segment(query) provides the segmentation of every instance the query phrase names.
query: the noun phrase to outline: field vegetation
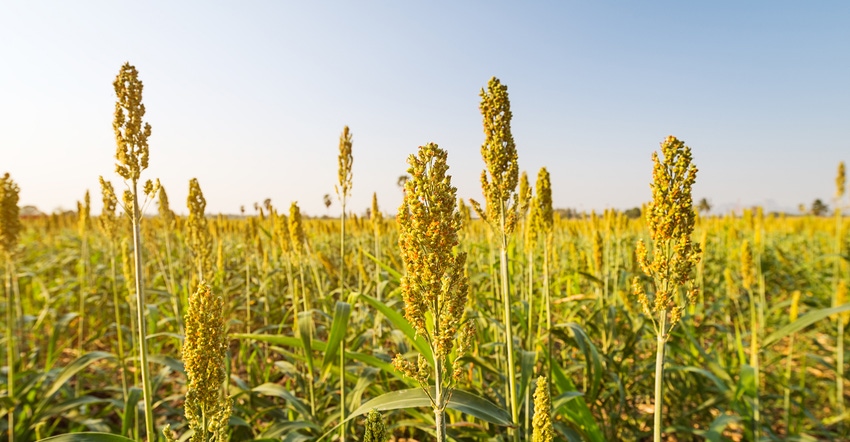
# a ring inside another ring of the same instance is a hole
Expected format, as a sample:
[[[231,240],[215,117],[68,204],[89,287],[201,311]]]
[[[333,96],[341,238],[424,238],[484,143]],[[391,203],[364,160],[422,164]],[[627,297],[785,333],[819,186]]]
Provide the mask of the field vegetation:
[[[552,190],[547,169],[539,170],[531,186],[510,132],[511,113],[506,86],[494,78],[481,90],[483,202],[458,200],[450,175],[451,154],[425,139],[402,165],[404,201],[400,208],[381,208],[375,196],[367,217],[345,212],[356,178],[350,172],[356,153],[355,127],[342,129],[337,197],[345,211],[340,220],[303,217],[297,202],[255,204],[254,213],[237,217],[207,214],[201,183],[191,179],[186,217],[174,214],[164,185],[143,175],[149,160],[157,160],[151,126],[144,121],[142,84],[134,67],[125,64],[115,81],[116,172],[130,190],[119,196],[107,176],[100,178],[104,212],[92,217],[87,191],[76,213],[20,218],[17,186],[8,173],[0,180],[0,250],[4,267],[0,429],[8,441],[249,440],[425,441],[832,440],[850,438],[845,389],[844,333],[848,320],[848,234],[840,209],[847,206],[843,163],[839,166],[833,214],[793,216],[751,209],[738,216],[700,214],[690,197],[700,150],[661,133],[659,152],[644,165],[653,175],[641,212],[570,213],[570,218],[552,208]]]

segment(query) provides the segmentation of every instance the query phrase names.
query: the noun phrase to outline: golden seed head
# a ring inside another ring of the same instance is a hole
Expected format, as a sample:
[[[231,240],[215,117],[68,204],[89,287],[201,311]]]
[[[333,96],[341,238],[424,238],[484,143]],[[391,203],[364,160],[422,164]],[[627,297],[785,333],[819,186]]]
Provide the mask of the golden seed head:
[[[288,224],[289,229],[290,239],[292,248],[296,255],[300,257],[303,252],[306,241],[306,235],[303,226],[301,213],[297,202],[292,202],[290,207],[289,226]]]
[[[749,240],[744,240],[741,245],[741,249],[740,254],[741,258],[741,273],[743,286],[747,291],[752,290],[756,282],[756,275],[753,254]]]
[[[516,192],[519,174],[518,157],[511,131],[511,122],[512,116],[507,89],[497,78],[493,77],[488,82],[487,90],[482,89],[480,93],[481,98],[480,109],[482,115],[485,138],[481,151],[486,167],[481,176],[481,181],[486,204],[486,216],[482,217],[493,225],[499,225],[500,229],[505,227],[505,233],[510,233],[509,226],[513,226],[516,222],[510,222],[507,218],[518,210],[518,196]],[[473,201],[473,207],[481,214],[479,205]]]
[[[350,192],[353,184],[352,180],[353,178],[352,167],[353,163],[352,146],[352,135],[347,125],[340,136],[338,162],[338,186],[334,186],[339,199],[342,200],[350,196]]]
[[[139,180],[141,171],[147,168],[149,155],[148,138],[151,133],[151,125],[142,121],[145,114],[145,107],[142,100],[143,83],[139,80],[136,68],[126,62],[122,67],[113,84],[117,98],[115,109],[113,124],[117,144],[116,157],[116,172],[122,177],[135,183]]]
[[[397,216],[399,231],[399,246],[406,271],[401,283],[405,307],[405,317],[413,326],[419,335],[425,336],[435,348],[434,357],[446,361],[454,346],[463,316],[469,288],[465,267],[466,253],[456,253],[455,248],[458,244],[458,231],[461,227],[461,220],[456,203],[456,188],[451,185],[451,178],[448,174],[447,153],[435,144],[430,143],[419,148],[418,153],[408,158],[410,179],[405,185],[405,194]],[[432,313],[433,324],[426,324],[427,311]]]
[[[540,226],[541,232],[547,233],[552,231],[554,223],[550,177],[547,170],[544,166],[538,173],[536,184],[536,195],[534,199],[534,206],[533,210],[537,211],[536,221]]]
[[[98,222],[99,227],[106,237],[113,241],[117,240],[117,218],[116,213],[118,202],[111,182],[104,180],[102,176],[99,179],[101,187],[103,207]]]
[[[90,210],[91,206],[90,199],[90,194],[88,189],[85,194],[84,199],[82,203],[78,201],[78,231],[80,236],[85,236],[89,226],[90,222]]]
[[[795,290],[792,294],[792,298],[791,303],[789,315],[789,322],[792,323],[796,321],[798,317],[799,311],[799,304],[801,293],[799,290]]]
[[[523,171],[520,176],[518,196],[518,200],[519,212],[523,215],[527,213],[532,196],[532,189],[529,183],[527,172]]]
[[[372,222],[374,230],[379,234],[383,232],[383,215],[380,211],[378,203],[377,194],[373,192],[372,203],[370,211],[370,218]]]
[[[5,173],[0,180],[0,248],[4,254],[8,256],[12,255],[16,250],[19,236],[22,225],[20,219],[20,209],[18,205],[19,199],[20,188],[11,178],[9,173]]]
[[[845,194],[846,188],[846,183],[845,164],[842,160],[839,164],[838,169],[836,180],[836,198],[839,199]]]
[[[656,152],[652,153],[653,165],[653,180],[650,186],[652,190],[653,198],[644,211],[653,244],[652,259],[648,259],[645,245],[639,241],[636,251],[641,268],[647,276],[652,277],[655,283],[655,290],[652,310],[664,314],[669,312],[671,316],[670,327],[682,316],[682,306],[676,304],[676,295],[681,287],[693,285],[691,274],[700,258],[700,246],[691,242],[696,219],[691,190],[696,178],[697,169],[692,163],[691,149],[681,141],[670,135],[661,144],[661,156]],[[696,291],[689,287],[684,303],[690,302]],[[636,295],[646,297],[642,288],[633,287]],[[650,302],[647,297],[645,310]]]
[[[174,223],[175,219],[174,212],[170,209],[168,197],[164,186],[159,186],[158,199],[158,212],[161,219],[165,226],[169,228],[173,228]]]
[[[547,378],[541,375],[537,380],[534,395],[534,413],[532,421],[532,442],[550,442],[554,440],[555,434],[551,417],[551,403]]]
[[[212,258],[212,239],[205,213],[206,202],[198,181],[196,178],[191,178],[189,185],[189,194],[187,200],[187,206],[189,210],[189,216],[187,222],[188,233],[186,239],[187,244],[191,251],[199,278],[204,281],[210,281],[212,278],[212,271],[213,267]]]
[[[278,214],[274,218],[274,226],[275,236],[277,237],[279,245],[283,253],[288,253],[291,247],[290,240],[289,223],[286,215]]]
[[[222,397],[221,389],[225,379],[224,361],[227,348],[227,337],[225,331],[225,319],[223,315],[223,297],[213,295],[209,287],[202,283],[194,294],[189,297],[189,304],[185,319],[185,338],[183,348],[183,360],[188,382],[188,387],[185,404],[185,414],[190,427],[195,433],[191,441],[209,441],[209,434],[217,434],[225,428],[231,411],[230,400]],[[202,427],[205,421],[207,428]]]

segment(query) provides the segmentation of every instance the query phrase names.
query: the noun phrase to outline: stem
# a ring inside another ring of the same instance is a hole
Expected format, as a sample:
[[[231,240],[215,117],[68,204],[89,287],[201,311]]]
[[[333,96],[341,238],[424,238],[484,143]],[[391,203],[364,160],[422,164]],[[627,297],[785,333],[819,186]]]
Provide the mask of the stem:
[[[138,202],[137,189],[137,183],[133,181],[133,211],[132,215],[136,290],[137,322],[139,335],[140,367],[143,386],[143,396],[145,407],[146,435],[148,441],[155,441],[157,437],[154,428],[154,420],[152,404],[152,393],[148,360],[148,347],[146,337],[145,304],[144,286],[142,279],[143,274],[140,226],[141,216]]]
[[[6,329],[7,371],[7,390],[8,398],[14,403],[16,399],[14,393],[15,389],[14,382],[14,378],[15,346],[13,337],[15,330],[14,298],[12,288],[12,279],[13,265],[11,253],[6,253],[6,269],[5,286],[7,298],[6,309]],[[8,441],[14,442],[15,438],[14,428],[15,424],[14,418],[16,406],[13,406],[7,415],[8,419]]]
[[[346,209],[346,199],[344,195],[341,200],[342,205],[341,224],[340,251],[341,262],[340,269],[340,301],[344,300],[345,270],[345,231]]]
[[[85,312],[86,294],[87,289],[86,270],[86,266],[88,259],[88,252],[87,235],[83,231],[81,239],[81,254],[78,279],[80,284],[79,303],[79,313],[80,315],[78,327],[78,341],[79,351],[82,356],[84,351],[83,349],[85,341],[85,319],[87,316]],[[76,392],[79,397],[81,387],[81,383],[77,382],[76,387]]]
[[[514,350],[513,336],[511,318],[511,306],[510,293],[508,285],[508,277],[507,236],[504,230],[504,215],[502,221],[503,228],[501,235],[500,262],[504,316],[504,322],[506,338],[506,346],[508,362],[508,376],[509,398],[512,421],[515,427],[519,427],[519,420],[516,394],[515,381]],[[518,432],[516,429],[513,430],[515,441],[518,437]]]
[[[124,414],[128,413],[126,401],[128,394],[127,374],[124,350],[123,330],[122,330],[120,314],[120,306],[117,285],[117,269],[115,253],[115,245],[113,240],[110,240],[110,252],[111,276],[112,294],[114,310],[118,350],[117,348],[122,386],[122,397],[125,402]]]
[[[759,328],[757,312],[756,308],[755,295],[751,290],[747,290],[750,297],[751,323],[750,354],[750,365],[754,368],[755,384],[755,396],[753,399],[753,436],[754,440],[759,440],[760,416],[760,403],[759,401],[760,373],[758,344],[759,340]]]
[[[245,270],[246,274],[245,287],[245,292],[246,322],[245,327],[247,332],[250,332],[251,328],[251,303],[250,280],[250,261],[249,252],[250,246],[245,248]]]
[[[655,374],[654,427],[653,438],[654,442],[661,442],[662,427],[661,427],[663,391],[663,371],[664,355],[666,342],[667,312],[665,308],[661,313],[658,331],[657,332],[657,348]]]
[[[344,422],[343,423],[340,429],[340,441],[345,442],[345,415],[346,417],[345,408],[345,392],[344,385],[345,363],[345,344],[344,339],[340,343],[339,353],[340,351],[340,422]]]
[[[786,425],[786,436],[791,435],[790,408],[790,399],[791,391],[790,387],[794,345],[795,338],[795,334],[791,334],[789,344],[789,349],[786,358],[785,377],[784,400],[783,404],[785,425]]]

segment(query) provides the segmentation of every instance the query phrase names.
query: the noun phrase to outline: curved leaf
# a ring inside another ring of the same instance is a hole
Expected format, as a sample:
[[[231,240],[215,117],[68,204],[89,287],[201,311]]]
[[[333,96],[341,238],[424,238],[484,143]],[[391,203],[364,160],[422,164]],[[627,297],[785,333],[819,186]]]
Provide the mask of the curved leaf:
[[[840,306],[812,311],[804,315],[793,322],[781,328],[764,339],[760,347],[763,350],[778,341],[789,335],[797,332],[808,326],[829,316],[847,311],[850,311],[850,303],[846,303]]]
[[[511,416],[505,411],[486,399],[470,393],[459,390],[454,390],[448,403],[447,407],[491,423],[506,426],[511,426]],[[431,400],[422,388],[414,388],[387,393],[370,400],[351,413],[348,419],[367,413],[372,409],[380,411],[432,406]],[[430,387],[431,395],[435,394],[434,387]]]
[[[431,366],[435,366],[432,352],[430,347],[422,336],[417,336],[415,331],[408,321],[399,313],[376,299],[362,293],[360,297],[369,304],[380,311],[393,325],[397,329],[406,335],[418,352],[424,356]]]
[[[131,439],[122,436],[108,433],[92,432],[81,432],[79,433],[72,433],[40,439],[40,442],[122,442],[135,442]]]
[[[336,303],[334,316],[330,333],[328,337],[327,350],[325,351],[322,363],[322,369],[325,370],[334,362],[335,362],[340,342],[344,339],[347,329],[351,311],[351,305],[341,301]]]

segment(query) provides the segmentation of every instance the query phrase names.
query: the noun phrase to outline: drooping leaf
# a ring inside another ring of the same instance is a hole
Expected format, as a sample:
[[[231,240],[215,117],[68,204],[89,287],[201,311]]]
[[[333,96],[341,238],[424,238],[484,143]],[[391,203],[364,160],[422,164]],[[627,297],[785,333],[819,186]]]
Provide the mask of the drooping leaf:
[[[799,318],[795,321],[779,329],[764,339],[760,347],[763,350],[780,340],[789,335],[800,331],[806,327],[815,323],[829,316],[841,313],[846,311],[850,311],[850,302],[836,307],[822,309],[811,311]]]
[[[118,442],[134,442],[133,440],[119,435],[97,432],[81,432],[79,433],[70,433],[41,439],[40,442]]]
[[[351,305],[344,302],[336,302],[335,309],[332,325],[322,363],[322,369],[327,370],[336,360],[339,346],[345,337],[347,331],[351,310]]]

